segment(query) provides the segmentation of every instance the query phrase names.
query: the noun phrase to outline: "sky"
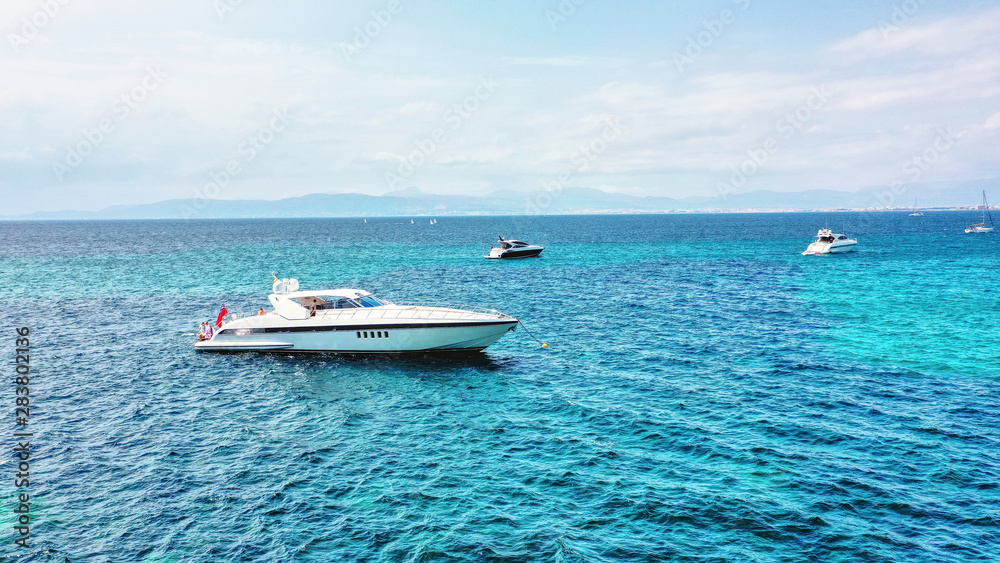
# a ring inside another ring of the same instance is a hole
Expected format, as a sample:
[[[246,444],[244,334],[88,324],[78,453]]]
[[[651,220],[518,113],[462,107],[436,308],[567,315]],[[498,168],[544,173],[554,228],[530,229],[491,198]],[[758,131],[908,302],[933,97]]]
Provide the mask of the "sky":
[[[382,194],[413,187],[429,193],[482,195],[498,191],[588,187],[640,196],[705,197],[756,190],[860,189],[918,182],[954,183],[1000,176],[1000,1],[884,0],[613,2],[595,0],[341,1],[182,0],[137,2],[118,0],[7,0],[0,16],[0,195],[5,216],[57,210],[89,210],[174,199],[276,199],[320,192]]]

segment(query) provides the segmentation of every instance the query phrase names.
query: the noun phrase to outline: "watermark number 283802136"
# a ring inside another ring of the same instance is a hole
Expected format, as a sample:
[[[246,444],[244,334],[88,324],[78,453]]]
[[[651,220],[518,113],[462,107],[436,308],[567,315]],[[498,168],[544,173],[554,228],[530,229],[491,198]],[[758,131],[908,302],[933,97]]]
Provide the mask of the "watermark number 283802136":
[[[30,418],[30,360],[29,335],[30,331],[28,327],[16,328],[15,347],[14,388],[15,392],[14,409],[15,421],[14,440],[16,444],[13,449],[16,468],[14,479],[15,491],[14,528],[15,532],[14,543],[21,547],[28,548],[31,522],[30,474],[31,440],[33,433],[29,424]]]

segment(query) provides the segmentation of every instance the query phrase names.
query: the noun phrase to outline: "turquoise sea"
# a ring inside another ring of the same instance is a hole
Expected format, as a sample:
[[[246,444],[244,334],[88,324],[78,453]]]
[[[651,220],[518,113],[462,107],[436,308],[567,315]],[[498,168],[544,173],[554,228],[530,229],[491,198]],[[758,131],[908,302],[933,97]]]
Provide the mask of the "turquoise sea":
[[[997,290],[1000,234],[964,235],[976,212],[929,212],[916,219],[904,213],[829,213],[518,217],[401,218],[0,223],[0,278],[6,281],[2,304],[4,456],[0,456],[0,560],[41,562],[510,561],[956,562],[1000,560],[1000,295]],[[303,288],[356,287],[399,301],[436,301],[493,307],[515,316],[550,347],[544,349],[521,328],[474,356],[385,358],[194,353],[192,336],[199,322],[214,318],[223,302],[232,311],[255,311],[266,304],[273,274],[297,278]],[[15,327],[30,327],[31,547],[15,546],[15,430]],[[800,256],[824,225],[859,237],[858,251],[847,256]],[[541,257],[516,261],[483,260],[497,234],[546,245]]]

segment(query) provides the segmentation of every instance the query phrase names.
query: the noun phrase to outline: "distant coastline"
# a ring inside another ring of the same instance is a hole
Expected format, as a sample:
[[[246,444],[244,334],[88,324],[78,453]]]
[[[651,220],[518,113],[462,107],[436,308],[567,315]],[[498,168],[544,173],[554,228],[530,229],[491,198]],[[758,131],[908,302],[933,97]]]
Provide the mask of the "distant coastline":
[[[982,189],[1000,191],[1000,178],[949,186],[911,185],[895,196],[885,188],[870,188],[856,192],[844,192],[829,190],[810,190],[799,192],[778,192],[761,190],[716,197],[692,197],[679,199],[650,196],[642,197],[587,188],[567,188],[554,192],[545,191],[521,192],[507,190],[479,196],[431,194],[412,188],[377,196],[353,193],[331,194],[322,193],[272,200],[176,199],[145,204],[119,205],[95,211],[44,211],[21,215],[0,217],[4,221],[95,220],[306,218],[340,217],[345,218],[487,216],[747,213],[829,212],[900,212],[914,209],[902,201],[916,194],[931,205],[918,206],[921,211],[967,211],[981,209],[976,205],[961,205],[979,201]]]
[[[641,210],[584,210],[568,212],[529,214],[509,213],[456,213],[389,215],[307,215],[285,216],[242,216],[220,217],[216,216],[178,217],[43,217],[24,216],[20,217],[0,217],[0,222],[49,222],[72,221],[141,221],[220,220],[249,220],[253,219],[268,220],[327,219],[425,219],[430,218],[497,217],[593,216],[616,215],[698,215],[743,214],[823,213],[910,213],[910,208],[838,208],[834,209],[740,209],[664,210],[651,211]],[[977,211],[976,207],[961,207],[943,208],[920,208],[925,212],[944,212]]]

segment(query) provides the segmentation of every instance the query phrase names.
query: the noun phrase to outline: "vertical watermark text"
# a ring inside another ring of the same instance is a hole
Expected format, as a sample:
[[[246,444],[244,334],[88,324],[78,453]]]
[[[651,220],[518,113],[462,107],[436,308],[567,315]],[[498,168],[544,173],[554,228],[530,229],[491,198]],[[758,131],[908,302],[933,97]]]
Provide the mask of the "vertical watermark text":
[[[16,330],[15,345],[15,395],[14,404],[15,426],[13,437],[16,444],[13,448],[14,459],[17,464],[14,479],[16,508],[12,511],[16,516],[13,527],[15,532],[14,544],[28,549],[31,532],[31,495],[30,486],[31,464],[31,441],[33,434],[30,424],[30,376],[31,372],[29,339],[30,327],[20,327]]]

